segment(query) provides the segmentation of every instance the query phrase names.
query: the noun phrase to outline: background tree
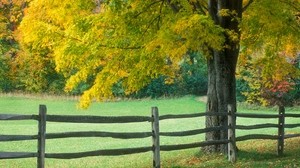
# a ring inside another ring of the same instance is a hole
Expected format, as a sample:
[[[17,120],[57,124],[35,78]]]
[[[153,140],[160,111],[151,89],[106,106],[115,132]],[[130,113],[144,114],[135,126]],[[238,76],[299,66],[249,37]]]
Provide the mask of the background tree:
[[[19,50],[19,46],[16,38],[16,32],[19,25],[24,15],[24,10],[29,2],[31,0],[0,0],[0,62],[0,82],[0,91],[10,91],[15,88],[16,82],[14,72],[13,63],[16,57]]]
[[[300,21],[298,16],[300,9],[300,5],[299,1],[272,1],[273,5],[267,8],[264,7],[269,3],[265,1],[258,1],[250,6],[251,9],[244,15],[244,21],[241,25],[248,28],[244,31],[242,40],[243,50],[240,61],[240,70],[244,70],[249,74],[244,76],[244,78],[248,83],[251,89],[245,92],[248,102],[256,103],[260,103],[264,105],[286,104],[285,98],[288,92],[294,89],[297,79],[299,79],[299,68],[297,67],[299,47],[299,37],[298,39]]]
[[[235,79],[236,67],[240,49],[240,42],[244,48],[243,51],[249,55],[257,52],[266,53],[279,53],[287,43],[293,42],[293,46],[299,46],[299,23],[296,19],[295,15],[299,8],[299,1],[293,0],[234,0],[210,0],[206,1],[198,0],[134,0],[124,1],[116,0],[90,1],[82,0],[50,1],[44,2],[33,0],[26,16],[22,22],[21,28],[22,34],[22,44],[38,51],[43,47],[49,49],[50,58],[55,60],[56,70],[64,74],[68,79],[65,90],[70,91],[82,83],[91,82],[91,86],[86,90],[81,98],[80,105],[86,108],[93,100],[114,99],[113,88],[117,84],[121,84],[127,95],[134,93],[147,85],[154,79],[165,76],[165,83],[173,83],[177,73],[180,69],[180,62],[191,52],[199,52],[206,56],[208,71],[208,93],[207,112],[227,112],[227,104],[232,104],[236,112],[236,92]],[[206,127],[226,125],[228,120],[224,117],[206,117]],[[222,131],[206,133],[206,140],[214,140],[226,138],[226,132]],[[224,151],[225,146],[209,146],[206,151]]]
[[[289,54],[288,52],[279,52],[278,54],[270,55],[264,55],[261,53],[257,53],[257,55],[248,60],[246,64],[242,64],[244,65],[239,67],[239,73],[245,74],[239,77],[245,81],[244,85],[248,85],[248,90],[241,90],[242,94],[246,96],[246,100],[248,103],[261,105],[265,106],[272,105],[292,105],[293,101],[297,101],[298,98],[293,94],[293,92],[297,93],[297,89],[299,86],[297,82],[299,80],[300,70],[298,67],[298,55],[294,52]]]

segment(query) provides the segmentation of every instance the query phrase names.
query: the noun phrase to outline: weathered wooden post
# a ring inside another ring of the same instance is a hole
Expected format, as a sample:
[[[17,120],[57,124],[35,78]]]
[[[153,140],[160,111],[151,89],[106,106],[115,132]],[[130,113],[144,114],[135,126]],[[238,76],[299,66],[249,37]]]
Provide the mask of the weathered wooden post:
[[[47,109],[45,105],[40,105],[39,108],[39,112],[38,129],[38,150],[37,163],[37,167],[40,168],[44,168],[45,162],[45,148],[46,130],[46,117]]]
[[[160,168],[160,148],[159,125],[159,117],[158,108],[156,107],[152,107],[152,135],[153,149],[153,167],[156,168]]]
[[[285,116],[285,110],[284,106],[280,105],[279,108],[279,112],[278,129],[278,141],[277,152],[278,156],[282,156],[283,155],[284,147],[284,130],[285,118],[284,114]]]
[[[235,133],[236,119],[235,114],[232,108],[232,105],[228,105],[228,141],[229,139],[228,148],[228,160],[233,163],[236,162],[236,142]]]

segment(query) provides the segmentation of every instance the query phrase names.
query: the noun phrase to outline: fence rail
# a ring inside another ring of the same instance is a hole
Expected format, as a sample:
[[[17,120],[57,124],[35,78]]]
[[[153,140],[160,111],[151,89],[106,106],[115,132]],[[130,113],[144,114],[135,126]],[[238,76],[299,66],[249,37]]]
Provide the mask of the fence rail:
[[[1,114],[0,116],[0,120],[31,120],[35,119],[33,120],[38,120],[38,115],[24,115],[8,114]]]
[[[0,141],[18,141],[29,140],[33,140],[38,139],[38,135],[0,135]]]
[[[227,116],[227,113],[217,112],[205,112],[203,113],[199,113],[185,114],[169,115],[165,115],[159,116],[159,120],[172,119],[176,119],[191,118],[197,117],[210,116]]]
[[[247,130],[255,129],[268,128],[278,128],[278,124],[267,123],[265,124],[249,125],[236,125],[236,129]]]
[[[47,119],[46,120],[50,122],[61,122],[80,123],[123,123],[142,122],[146,122],[144,121],[152,122],[152,118],[151,117],[139,116],[122,116],[118,117],[102,116],[90,116],[78,115],[74,116],[70,115],[47,115]]]
[[[23,158],[27,158],[38,157],[37,153],[29,152],[0,152],[0,158],[3,159],[10,159]]]
[[[47,115],[47,111],[46,106],[40,104],[39,111],[39,115],[0,114],[0,120],[38,120],[38,135],[0,135],[0,141],[13,141],[38,140],[38,147],[37,152],[0,152],[0,159],[11,159],[28,158],[37,157],[37,168],[43,168],[45,163],[45,158],[70,159],[92,156],[113,156],[147,152],[152,151],[153,153],[153,167],[160,167],[160,151],[169,151],[178,150],[201,147],[213,145],[228,144],[228,157],[229,161],[234,162],[236,161],[236,142],[254,139],[263,139],[278,140],[278,155],[282,155],[284,147],[284,140],[289,138],[300,137],[300,134],[284,134],[285,128],[295,128],[300,127],[300,124],[285,124],[285,117],[300,117],[300,114],[285,114],[285,111],[283,107],[279,107],[279,114],[261,114],[235,113],[231,111],[231,106],[228,106],[228,113],[218,113],[214,112],[206,113],[200,113],[173,115],[158,115],[158,108],[154,107],[151,110],[151,116],[114,116],[116,117],[107,116],[63,115]],[[98,150],[73,153],[45,153],[46,139],[73,138],[75,137],[108,137],[120,139],[126,139],[145,138],[152,137],[152,145],[142,147],[130,148],[114,149]],[[151,122],[152,130],[148,132],[116,132],[94,131],[65,132],[59,133],[46,133],[46,123],[48,122],[87,123],[101,124],[102,123],[118,123]],[[206,128],[174,132],[159,132],[159,120],[176,119],[200,117],[204,117],[205,116],[228,116],[228,126],[218,126]],[[219,130],[228,130],[228,139],[198,142],[184,144],[168,145],[160,145],[160,136],[179,137],[196,135]],[[251,118],[271,118],[278,119],[278,124],[269,123],[253,125],[236,125],[236,117]],[[252,134],[236,137],[235,130],[243,130],[262,129],[265,128],[278,128],[278,135],[256,134]]]
[[[66,159],[70,159],[86,157],[91,156],[114,156],[131,154],[142,153],[150,151],[152,151],[152,147],[140,147],[136,148],[129,148],[115,149],[101,150],[89,151],[85,152],[69,153],[47,153],[45,154],[46,158]]]
[[[125,133],[121,132],[101,132],[93,131],[89,131],[87,132],[72,132],[56,133],[52,133],[46,134],[46,139],[55,139],[62,138],[81,137],[109,137],[119,139],[126,139],[143,138],[151,137],[153,132],[129,132]]]

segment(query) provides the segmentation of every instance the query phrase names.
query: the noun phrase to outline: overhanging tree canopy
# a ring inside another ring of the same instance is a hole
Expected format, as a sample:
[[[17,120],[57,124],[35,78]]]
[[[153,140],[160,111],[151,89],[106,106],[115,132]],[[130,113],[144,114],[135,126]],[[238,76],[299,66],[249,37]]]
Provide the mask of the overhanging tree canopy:
[[[189,51],[202,52],[207,57],[209,82],[207,112],[223,112],[227,110],[227,104],[232,104],[235,109],[236,104],[235,91],[235,77],[237,61],[242,43],[244,55],[251,55],[256,52],[268,57],[275,56],[278,52],[286,50],[287,45],[293,48],[293,52],[299,50],[300,39],[299,24],[296,16],[299,12],[299,0],[206,0],[102,0],[88,1],[84,0],[46,1],[33,0],[21,25],[20,30],[22,34],[22,45],[34,52],[47,51],[49,56],[55,61],[57,71],[64,73],[69,79],[66,86],[67,91],[71,90],[80,83],[88,80],[93,82],[93,86],[83,93],[80,103],[81,107],[87,107],[93,99],[100,100],[113,98],[112,89],[113,85],[120,81],[128,94],[138,90],[160,75],[170,76],[166,82],[172,82],[183,56]],[[226,124],[226,118],[207,117],[207,127]],[[226,138],[226,132],[213,132],[206,135],[207,140],[214,139]],[[220,146],[213,146],[208,151],[220,151]]]

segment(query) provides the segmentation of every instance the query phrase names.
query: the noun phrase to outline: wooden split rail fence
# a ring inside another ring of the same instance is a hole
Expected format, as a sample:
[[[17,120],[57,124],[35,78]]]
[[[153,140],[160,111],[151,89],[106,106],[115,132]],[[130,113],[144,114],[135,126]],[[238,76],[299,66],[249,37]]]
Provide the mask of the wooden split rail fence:
[[[236,142],[252,139],[269,139],[278,140],[278,155],[282,155],[284,147],[284,139],[296,137],[300,137],[300,134],[286,135],[284,133],[284,128],[291,128],[300,127],[300,124],[285,124],[285,117],[300,117],[300,114],[285,114],[283,107],[280,106],[279,115],[263,114],[232,113],[230,105],[228,107],[228,113],[199,113],[175,115],[166,115],[158,116],[158,107],[153,107],[151,113],[151,117],[143,116],[117,116],[113,117],[107,116],[82,116],[78,115],[74,116],[60,115],[47,115],[47,110],[45,105],[40,105],[39,110],[39,115],[22,115],[0,114],[0,120],[38,120],[38,135],[0,135],[0,141],[11,141],[34,140],[38,140],[38,147],[37,152],[0,152],[0,159],[12,159],[37,157],[37,167],[41,168],[45,167],[45,158],[70,159],[94,156],[113,156],[147,152],[152,151],[153,153],[153,167],[157,168],[160,167],[160,151],[168,151],[185,149],[202,147],[212,145],[228,144],[228,160],[235,163],[236,157]],[[46,153],[45,148],[47,139],[68,138],[71,137],[109,137],[122,139],[141,138],[152,137],[152,146],[131,148],[113,149],[99,150],[75,153]],[[46,122],[58,122],[81,123],[120,123],[143,122],[151,122],[152,126],[151,132],[129,132],[123,133],[90,131],[80,132],[46,133]],[[201,117],[205,116],[228,116],[228,125],[177,132],[159,132],[159,120]],[[186,144],[168,145],[160,145],[160,136],[188,136],[201,134],[213,131],[219,131],[222,130],[228,130],[228,139],[210,141],[206,141]],[[236,125],[236,117],[259,118],[278,118],[278,124],[242,125]],[[252,129],[269,128],[272,127],[278,128],[278,135],[255,134],[236,137],[235,132],[236,129]]]

